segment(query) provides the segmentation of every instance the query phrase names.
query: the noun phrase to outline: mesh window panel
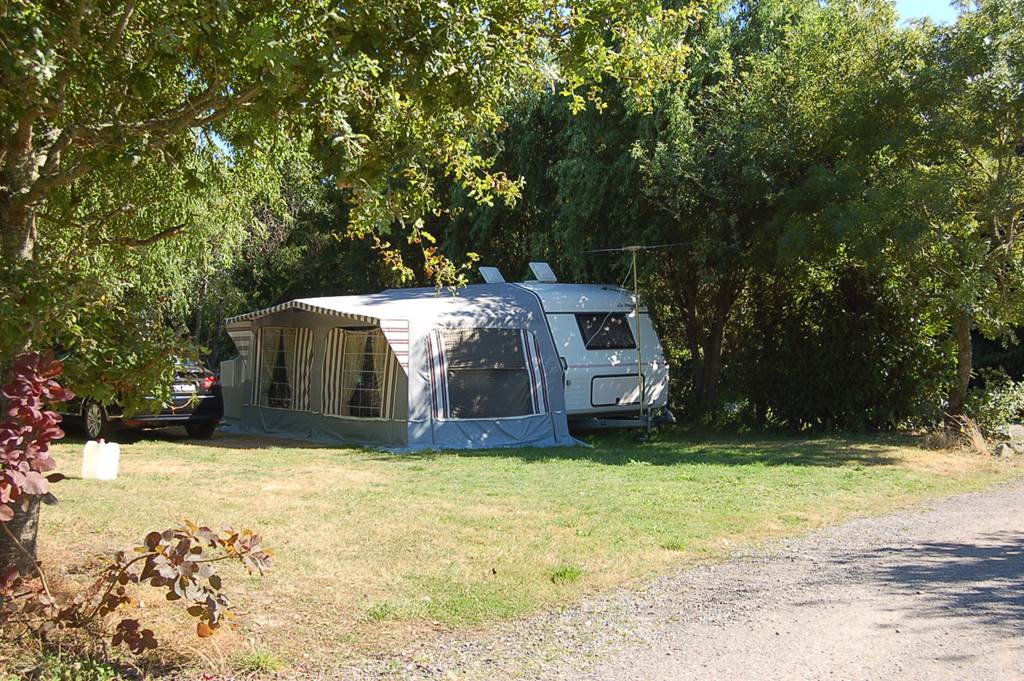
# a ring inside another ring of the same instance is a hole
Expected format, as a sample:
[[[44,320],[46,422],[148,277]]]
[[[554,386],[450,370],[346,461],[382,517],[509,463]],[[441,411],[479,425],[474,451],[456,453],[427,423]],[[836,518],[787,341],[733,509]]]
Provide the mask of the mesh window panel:
[[[443,331],[443,337],[446,358],[449,368],[468,369],[526,369],[526,364],[522,348],[521,331],[514,329],[463,329]]]
[[[323,410],[326,415],[377,418],[391,416],[385,412],[386,373],[392,356],[387,341],[379,329],[366,331],[333,329],[329,333],[324,366],[323,393]]]
[[[259,391],[259,405],[287,409],[292,408],[295,341],[296,336],[295,329],[266,327],[262,329],[260,386]]]
[[[264,327],[261,331],[257,404],[274,408],[300,410],[309,410],[310,373],[312,368],[313,350],[313,331],[305,328]]]
[[[522,346],[522,336],[519,330],[497,329],[446,330],[442,334],[447,365],[447,374],[449,409],[451,418],[498,418],[530,415],[534,413],[530,378]]]
[[[577,313],[575,317],[585,344],[586,349],[592,350],[636,349],[636,344],[626,313]]]

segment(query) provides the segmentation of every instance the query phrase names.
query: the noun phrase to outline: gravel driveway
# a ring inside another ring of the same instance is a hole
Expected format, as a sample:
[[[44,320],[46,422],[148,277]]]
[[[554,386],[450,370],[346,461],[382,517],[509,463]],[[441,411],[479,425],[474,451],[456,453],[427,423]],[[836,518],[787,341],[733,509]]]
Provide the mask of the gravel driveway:
[[[473,634],[450,634],[388,659],[366,661],[343,672],[349,678],[476,679],[807,679],[1024,679],[1024,484],[1012,483],[985,492],[954,497],[934,503],[930,510],[863,519],[736,557],[723,564],[690,569],[650,581],[634,589],[620,589],[592,599],[563,612],[544,614]]]

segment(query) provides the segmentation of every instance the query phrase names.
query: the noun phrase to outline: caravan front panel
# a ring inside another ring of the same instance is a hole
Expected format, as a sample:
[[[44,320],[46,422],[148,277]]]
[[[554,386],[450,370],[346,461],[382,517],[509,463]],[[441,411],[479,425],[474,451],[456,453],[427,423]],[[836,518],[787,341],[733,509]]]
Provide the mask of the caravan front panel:
[[[637,376],[638,364],[642,362],[644,409],[657,409],[667,406],[669,374],[661,344],[647,311],[642,309],[638,320],[634,310],[632,293],[622,288],[598,285],[552,284],[526,282],[520,285],[534,293],[540,299],[563,368],[567,415],[570,419],[600,417],[620,418],[637,416],[640,410],[640,390]]]

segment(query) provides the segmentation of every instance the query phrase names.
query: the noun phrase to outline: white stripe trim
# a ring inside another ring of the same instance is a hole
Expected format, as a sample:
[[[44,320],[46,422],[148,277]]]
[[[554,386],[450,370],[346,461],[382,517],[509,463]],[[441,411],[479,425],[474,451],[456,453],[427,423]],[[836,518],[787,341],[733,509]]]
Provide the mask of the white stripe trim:
[[[292,300],[278,305],[225,319],[225,324],[231,324],[242,321],[250,320],[266,316],[289,309],[295,309],[354,320],[373,325],[379,325],[380,321],[378,318],[343,311],[311,304],[298,300]]]

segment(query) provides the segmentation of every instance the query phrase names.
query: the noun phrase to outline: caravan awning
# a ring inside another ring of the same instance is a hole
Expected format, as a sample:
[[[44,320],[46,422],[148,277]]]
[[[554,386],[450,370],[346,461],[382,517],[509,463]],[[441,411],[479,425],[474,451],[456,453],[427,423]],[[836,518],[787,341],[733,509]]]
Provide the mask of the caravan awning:
[[[271,307],[228,318],[224,321],[226,325],[259,318],[290,309],[294,309],[317,313],[351,320],[353,319],[371,325],[379,326],[381,321],[379,318],[348,312],[342,309],[324,306],[320,304],[313,304],[301,299],[290,301]]]

